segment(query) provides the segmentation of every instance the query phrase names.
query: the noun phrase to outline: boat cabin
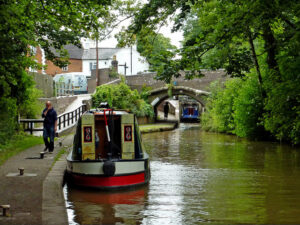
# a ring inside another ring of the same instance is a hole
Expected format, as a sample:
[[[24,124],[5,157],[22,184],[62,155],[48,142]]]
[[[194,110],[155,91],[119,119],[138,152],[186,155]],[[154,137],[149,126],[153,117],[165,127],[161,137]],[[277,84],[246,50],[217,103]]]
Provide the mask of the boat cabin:
[[[122,160],[134,160],[143,158],[143,151],[140,132],[138,127],[137,120],[134,114],[119,110],[114,111],[110,109],[104,109],[102,110],[92,110],[85,113],[82,116],[78,121],[74,140],[72,160],[89,161]]]

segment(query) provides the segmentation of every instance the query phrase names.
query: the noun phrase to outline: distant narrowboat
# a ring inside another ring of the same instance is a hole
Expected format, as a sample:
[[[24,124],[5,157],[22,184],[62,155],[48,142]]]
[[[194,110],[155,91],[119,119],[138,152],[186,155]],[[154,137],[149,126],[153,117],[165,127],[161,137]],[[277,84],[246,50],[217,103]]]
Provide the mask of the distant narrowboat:
[[[119,110],[115,111],[107,108],[92,110],[84,113],[78,122],[74,142],[73,149],[67,157],[67,168],[68,182],[76,186],[109,190],[135,186],[148,183],[150,178],[149,158],[143,147],[137,120],[134,114]]]
[[[198,122],[199,120],[199,106],[197,104],[193,104],[185,103],[187,104],[183,104],[182,107],[181,121],[186,122]]]

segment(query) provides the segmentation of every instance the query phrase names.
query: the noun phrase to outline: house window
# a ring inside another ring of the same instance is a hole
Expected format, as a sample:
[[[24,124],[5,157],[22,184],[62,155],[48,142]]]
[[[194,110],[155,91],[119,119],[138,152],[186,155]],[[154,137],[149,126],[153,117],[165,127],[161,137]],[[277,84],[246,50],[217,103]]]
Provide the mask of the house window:
[[[68,66],[64,66],[63,68],[62,66],[62,71],[68,71]]]
[[[96,69],[96,62],[90,62],[90,71]]]
[[[37,69],[34,67],[30,67],[28,68],[29,72],[37,72]],[[33,60],[37,63],[39,62],[37,60]]]
[[[34,54],[35,56],[37,52],[37,48],[33,46],[30,46],[30,55],[34,56]]]

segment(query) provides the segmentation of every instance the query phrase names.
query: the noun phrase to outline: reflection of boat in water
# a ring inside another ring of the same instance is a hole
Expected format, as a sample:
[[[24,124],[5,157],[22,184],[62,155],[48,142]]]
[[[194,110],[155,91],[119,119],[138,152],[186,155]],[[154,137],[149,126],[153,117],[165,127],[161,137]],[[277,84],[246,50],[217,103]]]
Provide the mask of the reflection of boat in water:
[[[138,204],[143,204],[145,196],[147,192],[147,188],[145,191],[145,187],[141,187],[133,190],[123,191],[114,192],[110,192],[88,191],[80,189],[76,189],[76,188],[69,189],[70,194],[72,197],[68,200],[76,199],[76,201],[85,202],[96,204],[109,204],[113,205],[118,204],[125,204],[129,205]]]
[[[125,111],[108,109],[98,109],[84,113],[78,122],[75,136],[73,149],[67,158],[67,170],[69,181],[76,186],[87,187],[102,189],[114,189],[139,185],[147,183],[150,178],[150,171],[148,155],[144,152],[136,117],[132,114]]]
[[[69,217],[73,223],[84,224],[137,224],[136,222],[142,219],[138,214],[144,209],[148,191],[147,187],[138,187],[133,190],[121,190],[108,192],[88,190],[75,188],[67,188],[67,201]]]

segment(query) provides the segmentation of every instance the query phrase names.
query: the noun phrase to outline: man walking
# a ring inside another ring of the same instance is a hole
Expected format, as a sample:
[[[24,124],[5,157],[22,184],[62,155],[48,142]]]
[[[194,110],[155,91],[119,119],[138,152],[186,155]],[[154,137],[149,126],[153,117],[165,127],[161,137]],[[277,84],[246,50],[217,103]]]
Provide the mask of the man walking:
[[[168,117],[169,107],[169,103],[167,102],[165,102],[164,107],[164,119],[166,120]]]
[[[46,103],[46,107],[43,111],[42,116],[44,119],[44,121],[43,126],[44,124],[43,133],[43,137],[45,145],[45,147],[44,151],[47,151],[48,148],[50,154],[51,153],[52,153],[54,149],[54,140],[55,134],[57,130],[57,114],[52,105],[50,101],[47,101]],[[50,142],[49,143],[48,138],[50,138]]]

